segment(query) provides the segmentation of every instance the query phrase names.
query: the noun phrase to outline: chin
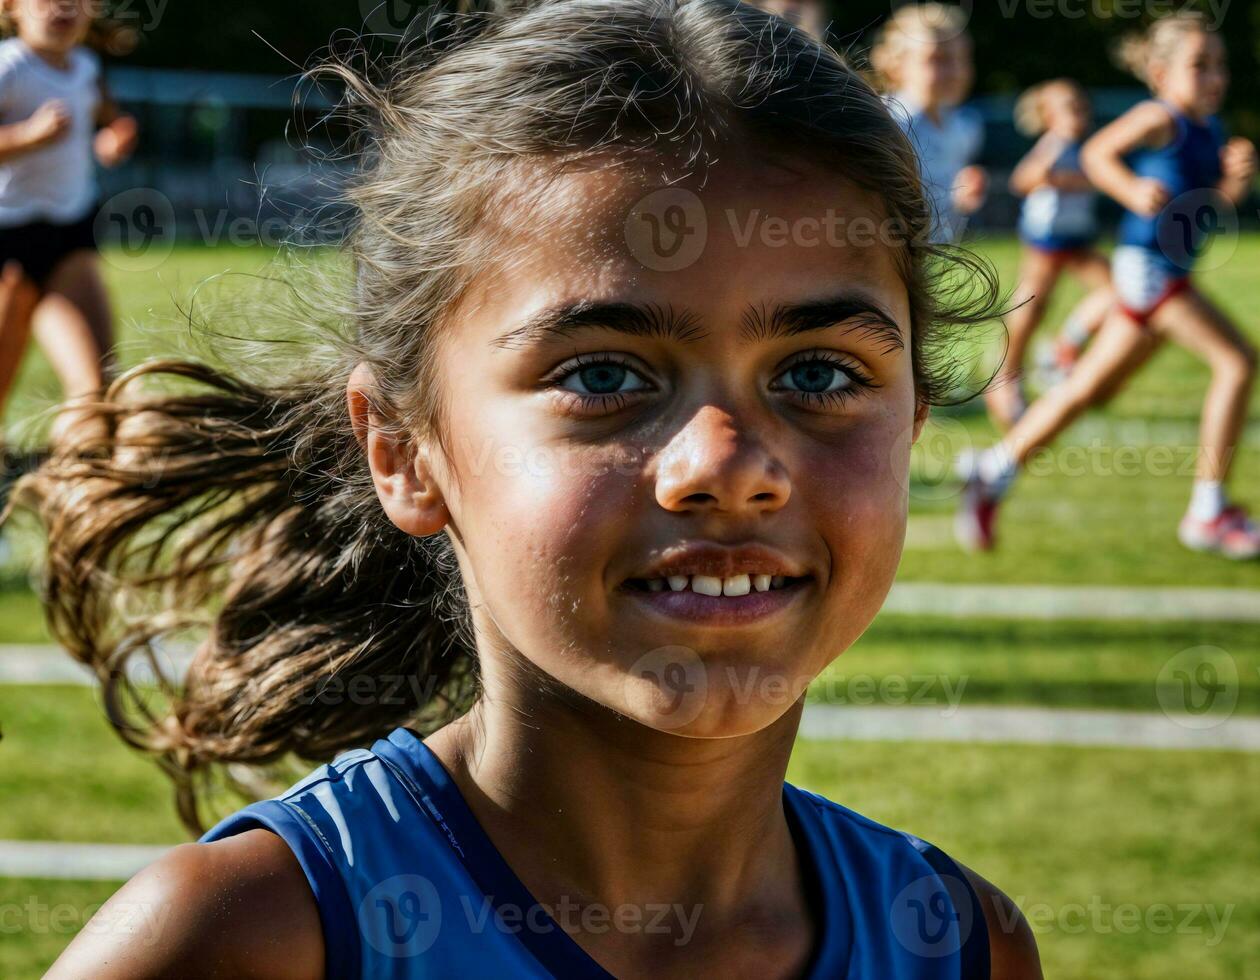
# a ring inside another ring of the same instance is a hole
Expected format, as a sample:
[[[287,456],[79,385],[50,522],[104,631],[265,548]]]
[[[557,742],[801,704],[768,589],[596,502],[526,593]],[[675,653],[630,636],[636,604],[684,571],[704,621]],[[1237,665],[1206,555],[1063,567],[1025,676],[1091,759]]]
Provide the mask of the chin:
[[[693,651],[681,647],[660,649],[652,662],[640,662],[626,677],[619,712],[656,731],[697,739],[729,738],[754,734],[778,722],[799,700],[813,675],[799,674],[795,678],[778,668],[755,664],[700,662]]]

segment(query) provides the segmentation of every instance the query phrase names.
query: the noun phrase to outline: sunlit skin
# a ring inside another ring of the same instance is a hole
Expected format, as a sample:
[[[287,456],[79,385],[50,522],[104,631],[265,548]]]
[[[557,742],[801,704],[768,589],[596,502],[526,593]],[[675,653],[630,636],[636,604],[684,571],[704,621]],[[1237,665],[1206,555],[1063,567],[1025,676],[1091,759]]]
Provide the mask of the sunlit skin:
[[[1073,85],[1060,83],[1048,87],[1040,96],[1040,108],[1047,132],[1066,142],[1078,142],[1088,134],[1092,124],[1092,112],[1087,98],[1079,88]]]
[[[730,925],[750,916],[779,937],[791,963],[807,953],[811,933],[779,794],[802,706],[795,693],[854,641],[874,617],[891,583],[905,534],[909,443],[922,419],[911,368],[908,297],[890,248],[878,243],[775,247],[736,240],[752,210],[794,221],[835,211],[879,221],[878,204],[844,181],[801,164],[723,163],[698,192],[708,215],[709,245],[685,272],[653,272],[627,252],[623,230],[626,213],[648,188],[619,171],[570,175],[528,210],[502,212],[502,227],[516,236],[501,268],[486,271],[445,332],[441,355],[450,457],[430,446],[411,471],[377,472],[378,489],[390,518],[410,533],[451,533],[474,612],[486,693],[471,715],[430,740],[500,847],[536,896],[582,895],[613,903],[663,896],[705,903],[710,956],[760,959],[767,947],[730,952]],[[720,628],[663,620],[620,586],[664,548],[693,540],[773,546],[814,576],[792,606],[758,623]],[[594,325],[561,340],[504,348],[495,342],[541,311],[580,301],[656,305],[688,320],[690,331],[681,339],[630,336]],[[705,672],[707,695],[695,720],[680,729],[653,681],[632,670],[645,653],[670,644],[693,649]],[[866,314],[791,337],[746,340],[749,310],[805,305],[844,295],[862,297],[888,321],[877,333]],[[616,404],[583,401],[549,381],[576,358],[617,357],[649,385]],[[773,385],[796,361],[822,356],[838,365],[832,385],[851,394],[821,405]],[[603,961],[635,970],[643,941],[583,936]],[[549,473],[485,465],[506,450],[557,464]],[[791,698],[754,682],[784,681]]]
[[[20,36],[27,45],[44,57],[63,66],[68,53],[86,39],[97,4],[92,0],[6,0],[1,9],[16,19]]]
[[[1165,59],[1154,61],[1149,68],[1153,90],[1188,116],[1202,120],[1218,112],[1222,105],[1229,85],[1229,71],[1225,46],[1219,35],[1211,32],[1198,32],[1186,36]]]
[[[972,41],[966,34],[951,38],[907,37],[903,42],[903,47],[896,69],[895,85],[898,91],[906,94],[932,118],[939,122],[941,110],[959,105],[967,98],[974,82],[974,69]]]

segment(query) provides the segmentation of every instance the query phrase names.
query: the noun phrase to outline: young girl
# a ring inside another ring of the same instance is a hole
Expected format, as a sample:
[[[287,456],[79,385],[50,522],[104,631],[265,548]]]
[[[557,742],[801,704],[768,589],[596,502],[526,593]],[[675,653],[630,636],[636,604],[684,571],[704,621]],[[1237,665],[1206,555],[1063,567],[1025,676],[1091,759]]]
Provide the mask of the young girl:
[[[1127,62],[1150,86],[1157,99],[1141,103],[1094,136],[1084,147],[1083,164],[1091,182],[1126,206],[1112,267],[1118,305],[1067,380],[1037,401],[999,444],[979,454],[963,456],[958,467],[966,482],[956,529],[965,547],[984,549],[993,547],[995,511],[1019,467],[1039,448],[1047,445],[1090,405],[1102,403],[1118,390],[1165,338],[1177,342],[1207,362],[1212,372],[1200,426],[1200,450],[1191,502],[1178,530],[1184,546],[1242,560],[1260,556],[1260,530],[1242,507],[1229,502],[1224,487],[1246,417],[1256,368],[1256,350],[1227,317],[1192,285],[1190,273],[1206,242],[1206,219],[1224,197],[1227,205],[1241,202],[1250,191],[1257,163],[1255,146],[1243,138],[1225,140],[1215,116],[1225,97],[1228,75],[1224,43],[1198,14],[1181,14],[1156,21],[1145,36],[1123,48]]]
[[[866,628],[889,590],[905,535],[910,444],[950,368],[933,357],[945,326],[992,315],[993,276],[972,258],[939,256],[981,287],[966,309],[935,307],[937,250],[921,243],[930,219],[909,144],[874,91],[806,33],[735,0],[552,0],[502,15],[437,24],[377,87],[342,67],[350,97],[370,112],[362,131],[351,328],[311,358],[257,366],[262,384],[178,360],[141,365],[115,381],[95,410],[117,422],[112,456],[58,454],[14,491],[51,527],[48,603],[58,636],[102,677],[115,725],[177,775],[186,818],[197,819],[195,775],[220,762],[237,781],[247,765],[356,747],[274,799],[248,806],[130,881],[71,945],[49,976],[482,977],[1038,977],[1036,944],[1009,899],[932,846],[783,782],[809,682]],[[125,654],[193,621],[180,608],[213,610],[213,626],[169,712],[125,681]],[[743,234],[751,215],[799,227],[835,212],[885,230],[861,244]],[[161,618],[119,621],[138,586],[159,588]],[[109,927],[136,906],[163,910],[156,935]],[[137,385],[165,374],[197,388],[163,394]]]
[[[93,160],[115,167],[135,149],[137,129],[133,118],[121,115],[104,89],[98,57],[83,45],[93,27],[92,3],[81,0],[0,0],[0,31],[17,35],[0,42],[0,408],[4,404],[32,330],[60,379],[70,405],[98,390],[111,376],[112,327],[109,300],[98,269],[94,229],[98,197]],[[72,432],[76,440],[94,435],[82,429],[88,416],[67,407],[54,422],[51,440],[56,445]]]
[[[1009,341],[1002,367],[986,393],[986,403],[994,423],[1005,430],[1015,423],[1026,408],[1022,384],[1027,345],[1041,321],[1061,274],[1067,269],[1092,290],[1072,312],[1056,345],[1056,366],[1065,372],[1075,363],[1085,342],[1095,333],[1113,304],[1108,260],[1093,247],[1099,231],[1095,215],[1095,192],[1080,167],[1080,149],[1091,124],[1090,106],[1084,90],[1075,81],[1060,79],[1036,85],[1019,98],[1015,112],[1018,128],[1039,140],[1013,171],[1010,183],[1013,192],[1025,198],[1018,227],[1023,249],[1016,298],[1020,301],[1006,318]]]
[[[936,219],[931,240],[938,242],[955,242],[962,236],[968,217],[981,208],[987,194],[987,172],[975,164],[983,143],[983,121],[976,111],[960,107],[970,92],[974,79],[973,44],[966,30],[966,17],[961,8],[931,2],[905,4],[897,8],[883,27],[871,53],[872,66],[888,93],[888,100],[895,117],[910,136],[919,154],[922,179],[931,199]]]

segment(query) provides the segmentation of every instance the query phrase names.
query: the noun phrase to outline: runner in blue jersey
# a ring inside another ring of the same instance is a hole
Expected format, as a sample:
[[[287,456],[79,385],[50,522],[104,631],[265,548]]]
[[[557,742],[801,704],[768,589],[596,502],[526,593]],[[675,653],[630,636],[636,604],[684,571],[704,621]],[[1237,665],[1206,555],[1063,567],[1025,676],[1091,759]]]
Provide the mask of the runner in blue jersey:
[[[1067,380],[1040,398],[996,446],[958,461],[965,488],[956,526],[960,541],[968,548],[992,548],[997,508],[1019,468],[1035,452],[1051,443],[1083,410],[1114,395],[1164,340],[1172,340],[1206,362],[1212,372],[1200,422],[1200,443],[1190,504],[1177,529],[1184,546],[1242,561],[1260,557],[1260,528],[1243,505],[1230,501],[1225,488],[1247,416],[1256,369],[1257,350],[1232,321],[1191,283],[1191,274],[1222,214],[1227,214],[1250,193],[1257,166],[1256,148],[1244,138],[1225,139],[1216,117],[1227,90],[1228,70],[1224,43],[1200,14],[1186,13],[1157,20],[1146,35],[1125,47],[1130,66],[1149,84],[1156,98],[1138,105],[1095,135],[1084,147],[1083,165],[1094,184],[1126,207],[1112,269],[1118,306]]]
[[[1027,407],[1023,387],[1027,346],[1042,319],[1063,272],[1068,270],[1091,290],[1071,312],[1055,345],[1053,374],[1066,374],[1113,305],[1108,260],[1093,246],[1098,235],[1094,191],[1080,166],[1080,148],[1091,127],[1091,111],[1085,91],[1070,79],[1058,79],[1035,86],[1020,97],[1015,111],[1018,128],[1038,141],[1011,174],[1011,189],[1024,198],[1018,232],[1023,246],[1015,307],[1005,319],[1009,339],[1003,362],[985,397],[990,417],[1001,430],[1010,428]]]
[[[112,388],[99,410],[117,417],[112,451],[90,459],[54,457],[14,491],[56,528],[48,561],[57,608],[101,614],[55,616],[58,638],[97,669],[113,718],[129,741],[161,755],[190,823],[214,812],[206,776],[256,788],[259,765],[290,757],[334,759],[288,790],[231,814],[133,879],[100,911],[100,925],[130,906],[162,909],[158,938],[87,926],[50,975],[391,978],[763,976],[769,978],[949,980],[1040,977],[1035,939],[1011,900],[928,841],[946,832],[927,792],[911,834],[882,826],[785,779],[810,684],[868,628],[893,583],[906,530],[911,445],[956,368],[938,331],[994,313],[999,291],[991,269],[962,249],[937,256],[912,147],[877,94],[831,50],[786,21],[734,0],[555,0],[490,15],[429,21],[393,74],[375,84],[333,63],[363,121],[363,164],[350,193],[360,210],[342,267],[353,270],[347,334],[286,335],[275,360],[224,369],[187,361],[149,361]],[[214,622],[169,704],[124,683],[125,653],[209,610]],[[833,214],[878,229],[894,217],[905,234],[854,241],[817,234]],[[139,620],[132,593],[161,574],[162,620]],[[976,283],[966,302],[930,286],[936,270]],[[146,546],[180,557],[176,565],[143,561]],[[922,774],[889,772],[899,793]]]

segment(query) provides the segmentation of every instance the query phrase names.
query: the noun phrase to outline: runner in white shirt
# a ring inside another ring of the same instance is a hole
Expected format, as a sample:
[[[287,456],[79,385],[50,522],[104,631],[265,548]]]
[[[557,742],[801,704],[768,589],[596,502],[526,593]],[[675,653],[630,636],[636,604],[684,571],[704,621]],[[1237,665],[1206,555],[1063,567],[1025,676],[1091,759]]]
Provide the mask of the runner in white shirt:
[[[965,29],[966,21],[961,9],[937,3],[905,4],[885,24],[871,54],[872,64],[887,92],[888,105],[919,151],[922,178],[936,211],[935,241],[954,242],[962,236],[968,217],[980,208],[987,194],[987,173],[974,163],[983,145],[983,122],[975,110],[959,107],[971,90],[974,79],[972,41]]]
[[[16,35],[0,42],[0,404],[2,408],[32,331],[61,380],[67,402],[79,401],[105,384],[112,368],[112,313],[99,270],[93,226],[97,208],[96,162],[112,167],[128,157],[136,144],[136,121],[119,113],[103,88],[99,58],[82,45],[93,23],[87,0],[0,0],[1,23]],[[73,431],[76,441],[94,434],[75,430],[78,413],[67,407],[55,420],[50,440],[55,446]]]

